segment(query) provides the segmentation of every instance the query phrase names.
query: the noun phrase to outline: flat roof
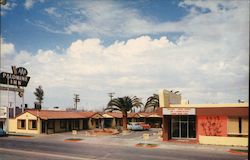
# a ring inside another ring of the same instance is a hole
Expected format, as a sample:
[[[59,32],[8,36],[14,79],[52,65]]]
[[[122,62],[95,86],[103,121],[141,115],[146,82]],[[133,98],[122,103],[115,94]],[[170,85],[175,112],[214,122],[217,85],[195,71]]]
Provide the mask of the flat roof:
[[[170,104],[170,107],[177,108],[215,108],[219,107],[217,108],[228,107],[249,107],[249,104],[247,103],[225,103],[223,104]]]

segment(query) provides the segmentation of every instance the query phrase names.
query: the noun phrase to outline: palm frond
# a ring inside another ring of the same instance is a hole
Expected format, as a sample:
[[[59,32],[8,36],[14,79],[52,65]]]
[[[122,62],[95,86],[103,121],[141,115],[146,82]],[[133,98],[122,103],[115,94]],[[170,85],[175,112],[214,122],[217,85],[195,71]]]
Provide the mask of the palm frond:
[[[152,111],[157,110],[155,109],[159,107],[159,95],[155,94],[153,94],[153,96],[148,97],[147,101],[144,107],[144,111],[145,111],[150,108],[151,108],[154,110]]]

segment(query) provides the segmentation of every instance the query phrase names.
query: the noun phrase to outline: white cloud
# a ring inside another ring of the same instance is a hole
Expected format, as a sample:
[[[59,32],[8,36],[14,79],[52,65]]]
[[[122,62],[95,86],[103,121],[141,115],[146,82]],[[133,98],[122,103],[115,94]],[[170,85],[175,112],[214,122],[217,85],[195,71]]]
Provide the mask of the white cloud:
[[[230,1],[182,1],[179,6],[185,8],[191,12],[178,21],[173,22],[169,21],[159,21],[157,18],[144,16],[139,10],[125,6],[116,1],[74,1],[74,3],[67,11],[67,7],[64,8],[64,14],[62,19],[61,15],[57,16],[59,8],[50,7],[45,9],[47,13],[54,15],[58,19],[53,21],[58,25],[60,22],[64,28],[51,29],[53,27],[41,22],[30,22],[34,25],[53,33],[68,34],[72,34],[76,33],[86,35],[93,37],[107,36],[112,37],[130,37],[148,34],[162,34],[172,32],[182,33],[186,35],[192,35],[201,36],[202,39],[210,40],[218,37],[223,38],[223,34],[226,32],[231,32],[235,27],[244,25],[249,27],[249,1]],[[244,31],[248,31],[247,27],[243,27]],[[202,10],[207,10],[210,11],[206,13]],[[235,35],[240,36],[236,31]]]
[[[117,41],[108,46],[104,46],[100,38],[84,39],[79,39],[74,41],[67,47],[63,49],[66,53],[62,54],[57,53],[56,49],[46,50],[39,49],[35,54],[24,51],[14,54],[14,58],[5,59],[2,66],[6,68],[9,67],[10,61],[20,66],[24,66],[28,69],[31,80],[26,93],[27,100],[31,105],[34,100],[33,92],[34,88],[41,84],[45,90],[45,106],[51,107],[55,106],[69,106],[73,104],[72,98],[74,93],[79,93],[82,99],[81,106],[105,106],[110,97],[106,96],[108,92],[116,92],[116,96],[135,95],[145,98],[153,93],[157,93],[159,88],[175,89],[180,90],[185,97],[191,100],[191,103],[232,102],[237,102],[237,99],[243,99],[248,100],[249,80],[249,35],[249,9],[246,1],[230,1],[230,5],[219,0],[220,7],[218,7],[217,1],[208,2],[194,1],[184,1],[182,5],[190,5],[195,10],[179,21],[175,22],[167,22],[157,23],[149,19],[145,20],[136,10],[125,8],[116,3],[102,3],[104,4],[89,3],[79,6],[81,13],[85,16],[86,22],[78,21],[68,27],[68,34],[76,32],[83,33],[88,32],[94,35],[102,34],[107,35],[122,33],[126,35],[132,35],[143,34],[146,36],[141,36],[123,41]],[[147,35],[152,33],[171,32],[181,32],[185,33],[174,42],[171,41],[165,36],[155,39]],[[212,10],[205,14],[194,8],[200,7]],[[14,52],[14,46],[9,43],[5,43],[13,48],[10,53]]]
[[[44,12],[47,12],[49,14],[54,14],[56,10],[56,8],[54,7],[51,7],[43,9],[46,11]]]
[[[33,5],[35,2],[34,0],[26,0],[24,5],[26,9],[30,9]]]
[[[62,17],[62,15],[58,13],[57,12],[57,8],[53,7],[48,7],[50,8],[46,8],[44,9],[46,13],[48,13],[50,15],[54,16],[58,18]]]
[[[1,9],[6,10],[12,10],[15,6],[16,8],[17,4],[13,2],[11,3],[12,2],[8,2],[4,5],[1,5]]]
[[[76,8],[82,12],[80,13],[84,18],[73,21],[63,30],[69,34],[76,33],[92,35],[100,35],[113,36],[128,37],[136,35],[147,34],[156,34],[170,32],[183,32],[187,34],[194,34],[198,31],[206,30],[208,24],[212,30],[219,31],[217,32],[204,32],[208,37],[216,35],[220,36],[219,32],[226,27],[222,24],[227,24],[232,22],[236,20],[236,18],[243,23],[248,23],[248,15],[249,9],[246,1],[240,1],[242,2],[234,1],[186,1],[182,2],[180,6],[184,7],[189,6],[191,11],[190,14],[185,17],[180,21],[174,22],[158,22],[151,18],[141,15],[136,9],[125,7],[117,2],[111,1],[106,1],[102,2],[90,1],[92,2],[84,3],[80,2],[76,4]],[[210,9],[209,13],[204,14],[200,11],[196,10],[196,8]],[[240,13],[244,13],[243,17],[239,15]],[[193,9],[196,12],[192,12]]]
[[[1,42],[0,44],[1,48],[0,46],[1,51],[1,55],[5,56],[8,55],[13,54],[15,52],[15,48],[13,44],[11,43],[6,43],[2,37],[0,38]]]
[[[16,7],[18,5],[14,2],[8,2],[4,5],[0,5],[1,9],[1,16],[3,16],[8,12],[6,11],[10,11]]]
[[[32,8],[33,7],[35,3],[42,2],[44,2],[44,0],[25,0],[24,6],[26,10],[27,8],[27,10]]]
[[[136,87],[140,87],[148,85],[151,85],[153,81],[154,80],[150,80],[143,78],[135,76],[130,76],[132,77],[121,77],[117,79],[113,79],[108,82],[110,86],[129,86],[134,88]]]
[[[50,27],[48,27],[48,25],[41,21],[39,21],[33,22],[28,19],[25,19],[26,22],[38,27],[48,32],[60,34],[67,34],[64,32],[59,30],[53,29]]]
[[[137,38],[127,40],[126,42],[120,41],[115,42],[107,47],[103,46],[100,39],[95,39],[77,40],[71,43],[64,54],[60,54],[52,50],[39,50],[34,54],[23,51],[17,54],[12,62],[18,66],[23,66],[28,69],[31,80],[26,92],[27,101],[32,105],[34,100],[33,89],[39,85],[43,85],[45,92],[45,106],[52,107],[51,105],[62,106],[72,106],[72,94],[79,93],[84,100],[81,104],[83,106],[89,105],[96,106],[105,106],[108,100],[107,93],[114,90],[117,96],[130,95],[136,95],[145,98],[153,93],[157,93],[160,88],[176,89],[180,91],[193,102],[197,103],[220,102],[235,102],[240,98],[247,100],[248,82],[248,61],[242,63],[242,60],[248,56],[246,52],[240,56],[234,52],[227,53],[227,56],[221,56],[222,52],[217,52],[223,46],[229,51],[231,46],[224,46],[224,41],[216,40],[217,45],[212,42],[205,42],[191,38],[182,38],[175,45],[165,37],[154,39],[148,36],[142,36]],[[3,67],[9,67],[8,61],[4,61]],[[239,56],[235,59],[229,59],[228,57]]]

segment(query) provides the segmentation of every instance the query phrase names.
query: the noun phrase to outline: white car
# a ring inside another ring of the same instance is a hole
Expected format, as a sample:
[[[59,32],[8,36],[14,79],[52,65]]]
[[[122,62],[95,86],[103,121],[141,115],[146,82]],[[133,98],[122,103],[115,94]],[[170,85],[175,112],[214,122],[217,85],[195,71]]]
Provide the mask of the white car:
[[[138,131],[144,130],[144,128],[137,122],[132,122],[128,124],[127,127],[129,130]]]

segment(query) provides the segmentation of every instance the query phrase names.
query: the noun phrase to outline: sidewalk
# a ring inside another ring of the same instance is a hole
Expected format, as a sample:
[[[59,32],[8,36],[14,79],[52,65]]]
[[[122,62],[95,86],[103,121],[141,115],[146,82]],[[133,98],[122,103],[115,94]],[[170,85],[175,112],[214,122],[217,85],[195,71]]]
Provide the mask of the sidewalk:
[[[124,136],[123,135],[119,135],[101,136],[86,136],[78,135],[77,138],[81,138],[84,139],[78,143],[85,143],[103,145],[115,145],[120,146],[135,147],[139,143],[151,144],[155,144],[158,146],[154,148],[173,150],[183,149],[188,150],[197,150],[210,151],[217,152],[228,151],[231,149],[241,149],[246,150],[249,148],[247,147],[225,146],[213,145],[204,145],[193,143],[189,143],[174,141],[168,141],[166,142],[164,141],[156,135],[151,135],[148,140],[143,140],[143,136],[132,138],[120,138]],[[71,136],[67,137],[73,137],[71,134]]]

